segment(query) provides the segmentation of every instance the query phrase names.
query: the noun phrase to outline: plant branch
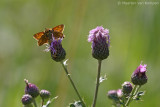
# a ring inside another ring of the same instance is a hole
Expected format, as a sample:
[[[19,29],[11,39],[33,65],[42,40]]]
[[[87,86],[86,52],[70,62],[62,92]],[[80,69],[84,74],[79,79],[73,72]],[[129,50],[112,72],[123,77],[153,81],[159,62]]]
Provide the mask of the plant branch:
[[[68,72],[68,71],[63,62],[61,62],[62,65],[67,76],[70,81],[70,82],[74,89],[80,101],[82,102],[83,106],[83,107],[87,107],[86,106],[81,97],[72,79],[69,73]]]
[[[33,101],[34,107],[38,107],[37,106],[35,99],[33,99]]]
[[[136,95],[141,86],[137,86],[137,87],[133,95]]]
[[[93,103],[92,107],[95,107],[96,105],[97,98],[99,86],[99,81],[101,69],[101,65],[102,61],[100,60],[98,60],[98,69],[97,80],[95,92],[94,96]]]

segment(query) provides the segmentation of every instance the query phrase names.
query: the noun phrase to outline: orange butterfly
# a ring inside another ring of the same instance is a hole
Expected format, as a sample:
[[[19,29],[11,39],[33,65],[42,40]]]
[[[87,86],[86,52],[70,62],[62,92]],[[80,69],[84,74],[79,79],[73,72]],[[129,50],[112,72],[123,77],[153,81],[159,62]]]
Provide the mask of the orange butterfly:
[[[41,32],[34,34],[33,38],[34,37],[38,42],[38,46],[40,46],[46,43],[51,43],[52,39],[52,35],[53,35],[55,39],[62,38],[64,38],[63,32],[64,28],[64,25],[62,24],[60,25],[59,25],[53,28],[49,28],[49,30],[47,27],[47,30],[46,28],[44,32]]]

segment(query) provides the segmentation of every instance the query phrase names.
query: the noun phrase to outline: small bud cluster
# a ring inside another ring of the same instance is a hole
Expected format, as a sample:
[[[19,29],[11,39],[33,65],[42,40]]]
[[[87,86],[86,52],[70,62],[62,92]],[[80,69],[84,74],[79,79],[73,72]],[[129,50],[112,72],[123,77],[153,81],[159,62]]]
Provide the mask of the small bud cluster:
[[[127,106],[128,106],[130,98],[131,99],[140,100],[140,97],[145,94],[144,93],[143,91],[138,92],[138,90],[140,86],[145,84],[147,81],[147,77],[145,73],[146,73],[147,69],[146,70],[146,66],[145,64],[143,65],[140,64],[139,68],[138,66],[137,68],[133,73],[131,77],[131,80],[134,85],[135,85],[134,88],[137,88],[133,90],[133,85],[129,82],[127,81],[122,84],[122,89],[116,90],[112,90],[108,91],[108,95],[107,93],[108,98],[112,100],[113,101],[115,105],[121,105],[121,104],[126,107]]]
[[[132,84],[128,82],[124,82],[122,85],[122,89],[114,90],[112,90],[108,91],[108,95],[107,93],[108,98],[112,100],[114,103],[114,104],[119,105],[123,103],[123,101],[122,101],[125,96],[126,98],[126,95],[129,95],[131,93],[132,89]]]
[[[28,80],[24,79],[26,80],[24,80],[26,84],[25,91],[25,93],[22,98],[21,100],[23,104],[23,105],[28,106],[26,105],[30,106],[32,104],[36,97],[38,97],[40,94],[40,96],[43,100],[46,99],[50,98],[50,92],[47,90],[43,90],[39,91],[39,89],[35,84],[29,83],[28,84]]]

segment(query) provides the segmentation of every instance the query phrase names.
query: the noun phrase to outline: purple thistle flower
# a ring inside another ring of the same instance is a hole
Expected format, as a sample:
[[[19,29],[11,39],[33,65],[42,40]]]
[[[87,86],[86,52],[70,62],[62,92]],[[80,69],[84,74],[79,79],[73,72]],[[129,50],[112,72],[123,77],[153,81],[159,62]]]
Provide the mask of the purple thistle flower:
[[[23,96],[21,100],[24,105],[27,105],[32,103],[33,99],[31,95],[27,94],[23,95]]]
[[[61,61],[65,59],[66,53],[62,46],[61,41],[62,43],[62,39],[61,38],[57,39],[54,39],[54,36],[53,39],[51,43],[49,48],[50,50],[52,59],[56,61],[57,62]]]
[[[100,60],[106,59],[109,55],[109,49],[108,49],[110,45],[110,36],[107,34],[109,34],[109,30],[107,29],[105,29],[101,26],[96,27],[95,29],[93,29],[89,32],[88,41],[89,42],[93,43],[92,44],[92,56],[97,59]]]
[[[34,84],[30,83],[28,83],[28,79],[27,81],[26,79],[24,80],[26,84],[25,90],[25,94],[29,94],[30,95],[34,98],[35,98],[39,95],[39,91],[38,87]]]
[[[126,81],[126,83],[125,81],[122,85],[122,91],[124,95],[128,96],[131,92],[133,88],[131,83]]]
[[[139,65],[135,71],[134,71],[132,75],[131,80],[134,85],[142,85],[146,83],[147,83],[147,82],[148,79],[146,75],[147,69],[146,70],[147,65],[146,64],[142,65],[140,63],[140,67]]]
[[[42,99],[46,99],[50,97],[51,94],[50,93],[48,90],[41,90],[40,92],[40,96]]]

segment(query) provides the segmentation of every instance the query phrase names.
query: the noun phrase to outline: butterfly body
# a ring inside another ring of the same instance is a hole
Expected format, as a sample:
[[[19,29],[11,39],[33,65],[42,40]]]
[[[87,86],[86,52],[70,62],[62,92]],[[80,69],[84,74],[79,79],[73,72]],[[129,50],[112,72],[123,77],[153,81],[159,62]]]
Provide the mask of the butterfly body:
[[[45,31],[34,34],[34,36],[33,36],[38,42],[38,46],[42,46],[44,44],[49,43],[50,44],[53,39],[53,37],[56,39],[60,38],[64,38],[63,32],[64,28],[64,25],[62,24],[60,25],[59,25],[53,28],[46,28]]]

